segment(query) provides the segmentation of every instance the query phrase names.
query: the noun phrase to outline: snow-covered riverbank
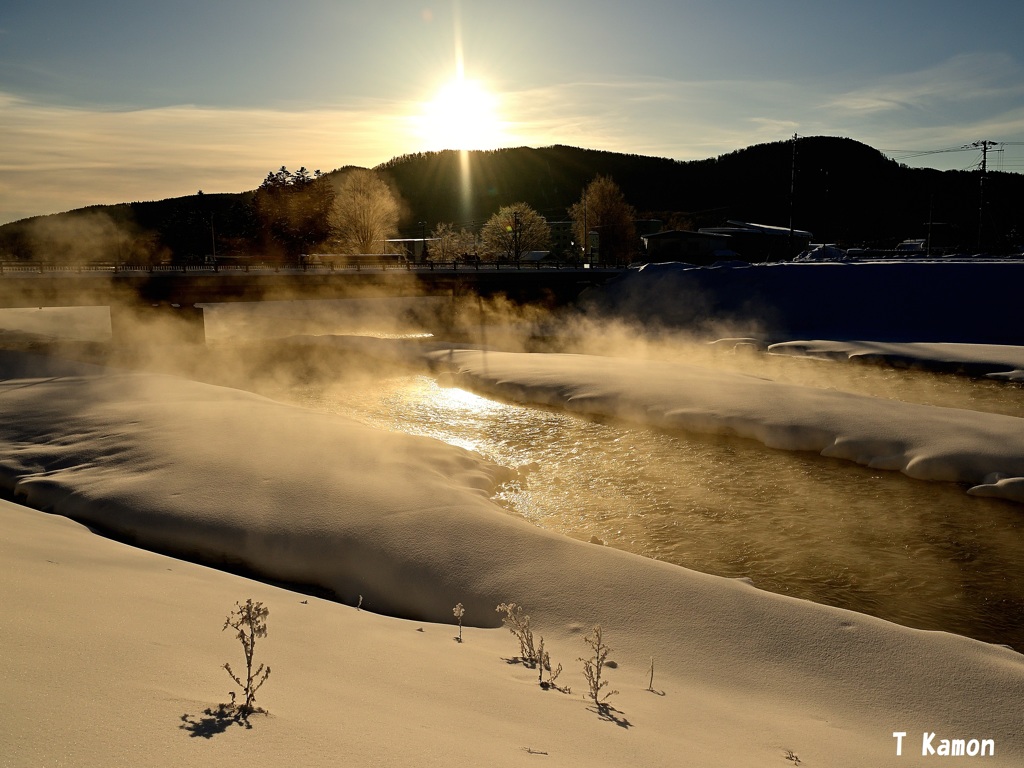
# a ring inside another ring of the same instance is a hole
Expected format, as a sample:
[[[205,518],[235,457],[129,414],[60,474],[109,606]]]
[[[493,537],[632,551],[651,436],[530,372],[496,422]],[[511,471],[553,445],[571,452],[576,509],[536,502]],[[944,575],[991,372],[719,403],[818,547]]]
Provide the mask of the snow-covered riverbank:
[[[1013,651],[942,633],[914,631],[876,619],[760,591],[750,586],[546,533],[506,514],[487,497],[503,471],[468,452],[427,439],[387,433],[233,390],[160,375],[105,372],[50,363],[38,371],[24,358],[0,387],[2,476],[7,489],[35,506],[83,520],[145,546],[246,567],[270,578],[319,585],[354,605],[362,595],[363,611],[125,547],[63,520],[4,503],[3,572],[1,695],[9,703],[0,722],[10,765],[176,765],[227,761],[241,749],[258,752],[266,765],[321,764],[517,765],[538,758],[559,765],[784,765],[790,753],[809,766],[915,765],[926,758],[896,755],[895,731],[949,738],[993,739],[997,765],[1017,765],[1024,757],[1018,724],[1024,661]],[[271,607],[271,634],[260,647],[274,671],[259,700],[273,713],[245,731],[202,714],[226,699],[228,680],[220,665],[239,653],[219,627],[235,599],[262,599]],[[537,688],[536,673],[502,661],[519,651],[493,609],[503,599],[525,604],[573,695]],[[487,373],[470,371],[483,357],[471,350],[451,358],[468,376],[547,387],[569,402],[583,372],[544,371],[527,360],[486,356]],[[586,710],[582,636],[593,623],[602,624],[617,666],[607,671],[617,724]],[[591,403],[612,395],[616,377],[604,369],[583,398]],[[466,605],[467,642],[453,643],[452,606]],[[644,691],[652,655],[660,696]]]

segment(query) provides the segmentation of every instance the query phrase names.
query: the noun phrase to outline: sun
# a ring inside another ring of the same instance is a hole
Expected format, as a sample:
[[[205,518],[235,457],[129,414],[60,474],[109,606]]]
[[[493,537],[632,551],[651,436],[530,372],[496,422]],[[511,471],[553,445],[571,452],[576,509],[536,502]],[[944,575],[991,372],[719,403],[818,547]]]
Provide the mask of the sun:
[[[458,77],[441,87],[430,101],[424,104],[420,124],[421,133],[427,149],[435,150],[452,149],[462,150],[499,148],[503,139],[503,124],[500,116],[499,99],[479,81]]]

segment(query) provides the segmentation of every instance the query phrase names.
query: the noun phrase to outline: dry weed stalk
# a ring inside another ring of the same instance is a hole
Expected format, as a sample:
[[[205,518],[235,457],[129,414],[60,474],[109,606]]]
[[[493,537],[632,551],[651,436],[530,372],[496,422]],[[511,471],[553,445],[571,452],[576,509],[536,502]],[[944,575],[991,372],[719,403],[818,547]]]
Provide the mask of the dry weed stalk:
[[[271,667],[260,664],[255,670],[253,658],[256,640],[267,635],[266,620],[270,612],[262,603],[247,599],[244,605],[236,602],[236,607],[227,617],[222,631],[230,627],[236,631],[236,636],[243,647],[246,665],[245,680],[235,674],[228,662],[223,665],[231,678],[242,690],[244,701],[237,710],[242,718],[247,718],[250,714],[259,710],[254,706],[256,693],[269,677]],[[232,691],[232,702],[236,697]]]
[[[538,683],[544,690],[553,689],[568,693],[572,691],[568,688],[563,688],[558,686],[556,681],[562,671],[562,665],[558,664],[556,668],[552,668],[549,653],[545,650],[545,646],[543,636],[541,636],[537,650],[538,664]],[[547,679],[545,679],[545,672],[547,672]]]
[[[602,679],[603,669],[607,662],[607,657],[611,650],[603,641],[601,625],[595,625],[592,630],[584,639],[594,652],[594,656],[589,658],[579,658],[584,664],[584,672],[589,688],[589,695],[600,713],[608,710],[607,698],[619,692],[612,690],[601,692],[608,684],[607,680]]]
[[[458,637],[454,638],[457,642],[461,643],[463,642],[462,635],[462,619],[465,613],[464,607],[462,603],[457,603],[453,610],[453,614],[458,621],[459,632]]]
[[[502,622],[517,639],[520,644],[520,659],[524,665],[532,668],[539,662],[535,648],[529,615],[523,615],[521,606],[514,603],[501,603],[496,607],[496,611],[505,613]]]

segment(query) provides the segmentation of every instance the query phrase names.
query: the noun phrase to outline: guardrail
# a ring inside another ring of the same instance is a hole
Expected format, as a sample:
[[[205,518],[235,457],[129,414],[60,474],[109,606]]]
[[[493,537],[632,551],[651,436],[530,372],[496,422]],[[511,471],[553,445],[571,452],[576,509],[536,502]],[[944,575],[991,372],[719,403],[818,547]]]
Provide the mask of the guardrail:
[[[142,265],[118,263],[104,263],[70,264],[51,262],[13,261],[0,261],[0,275],[59,274],[160,274],[272,272],[289,274],[376,271],[432,272],[438,271],[459,272],[587,269],[604,270],[625,270],[627,265],[611,264],[582,264],[575,262],[462,262],[458,261],[440,262],[399,262],[392,260],[359,260],[321,263],[317,264],[271,263],[267,262],[159,265]]]

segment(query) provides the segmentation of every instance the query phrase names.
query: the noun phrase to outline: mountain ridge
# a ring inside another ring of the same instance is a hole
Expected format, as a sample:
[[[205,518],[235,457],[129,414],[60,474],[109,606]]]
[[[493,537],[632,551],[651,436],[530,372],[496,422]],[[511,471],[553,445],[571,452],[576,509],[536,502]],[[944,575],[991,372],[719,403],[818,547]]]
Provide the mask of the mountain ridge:
[[[971,252],[984,248],[1005,252],[1024,239],[1024,175],[989,171],[982,204],[978,172],[910,168],[887,157],[880,151],[850,138],[818,136],[754,145],[709,159],[688,161],[560,145],[467,151],[449,150],[401,155],[374,167],[403,201],[402,237],[420,237],[442,221],[475,229],[502,206],[524,201],[551,221],[566,220],[568,207],[579,200],[586,185],[597,175],[611,176],[640,218],[661,220],[665,229],[695,229],[739,219],[812,231],[817,241],[890,248],[904,238],[931,236],[936,245]],[[218,254],[253,252],[256,246],[252,190],[234,193],[202,194],[152,201],[92,206],[0,225],[0,258],[25,258],[28,235],[37,222],[68,222],[94,213],[149,237],[176,258],[210,252],[214,237]],[[354,166],[346,166],[325,174],[336,181]]]

